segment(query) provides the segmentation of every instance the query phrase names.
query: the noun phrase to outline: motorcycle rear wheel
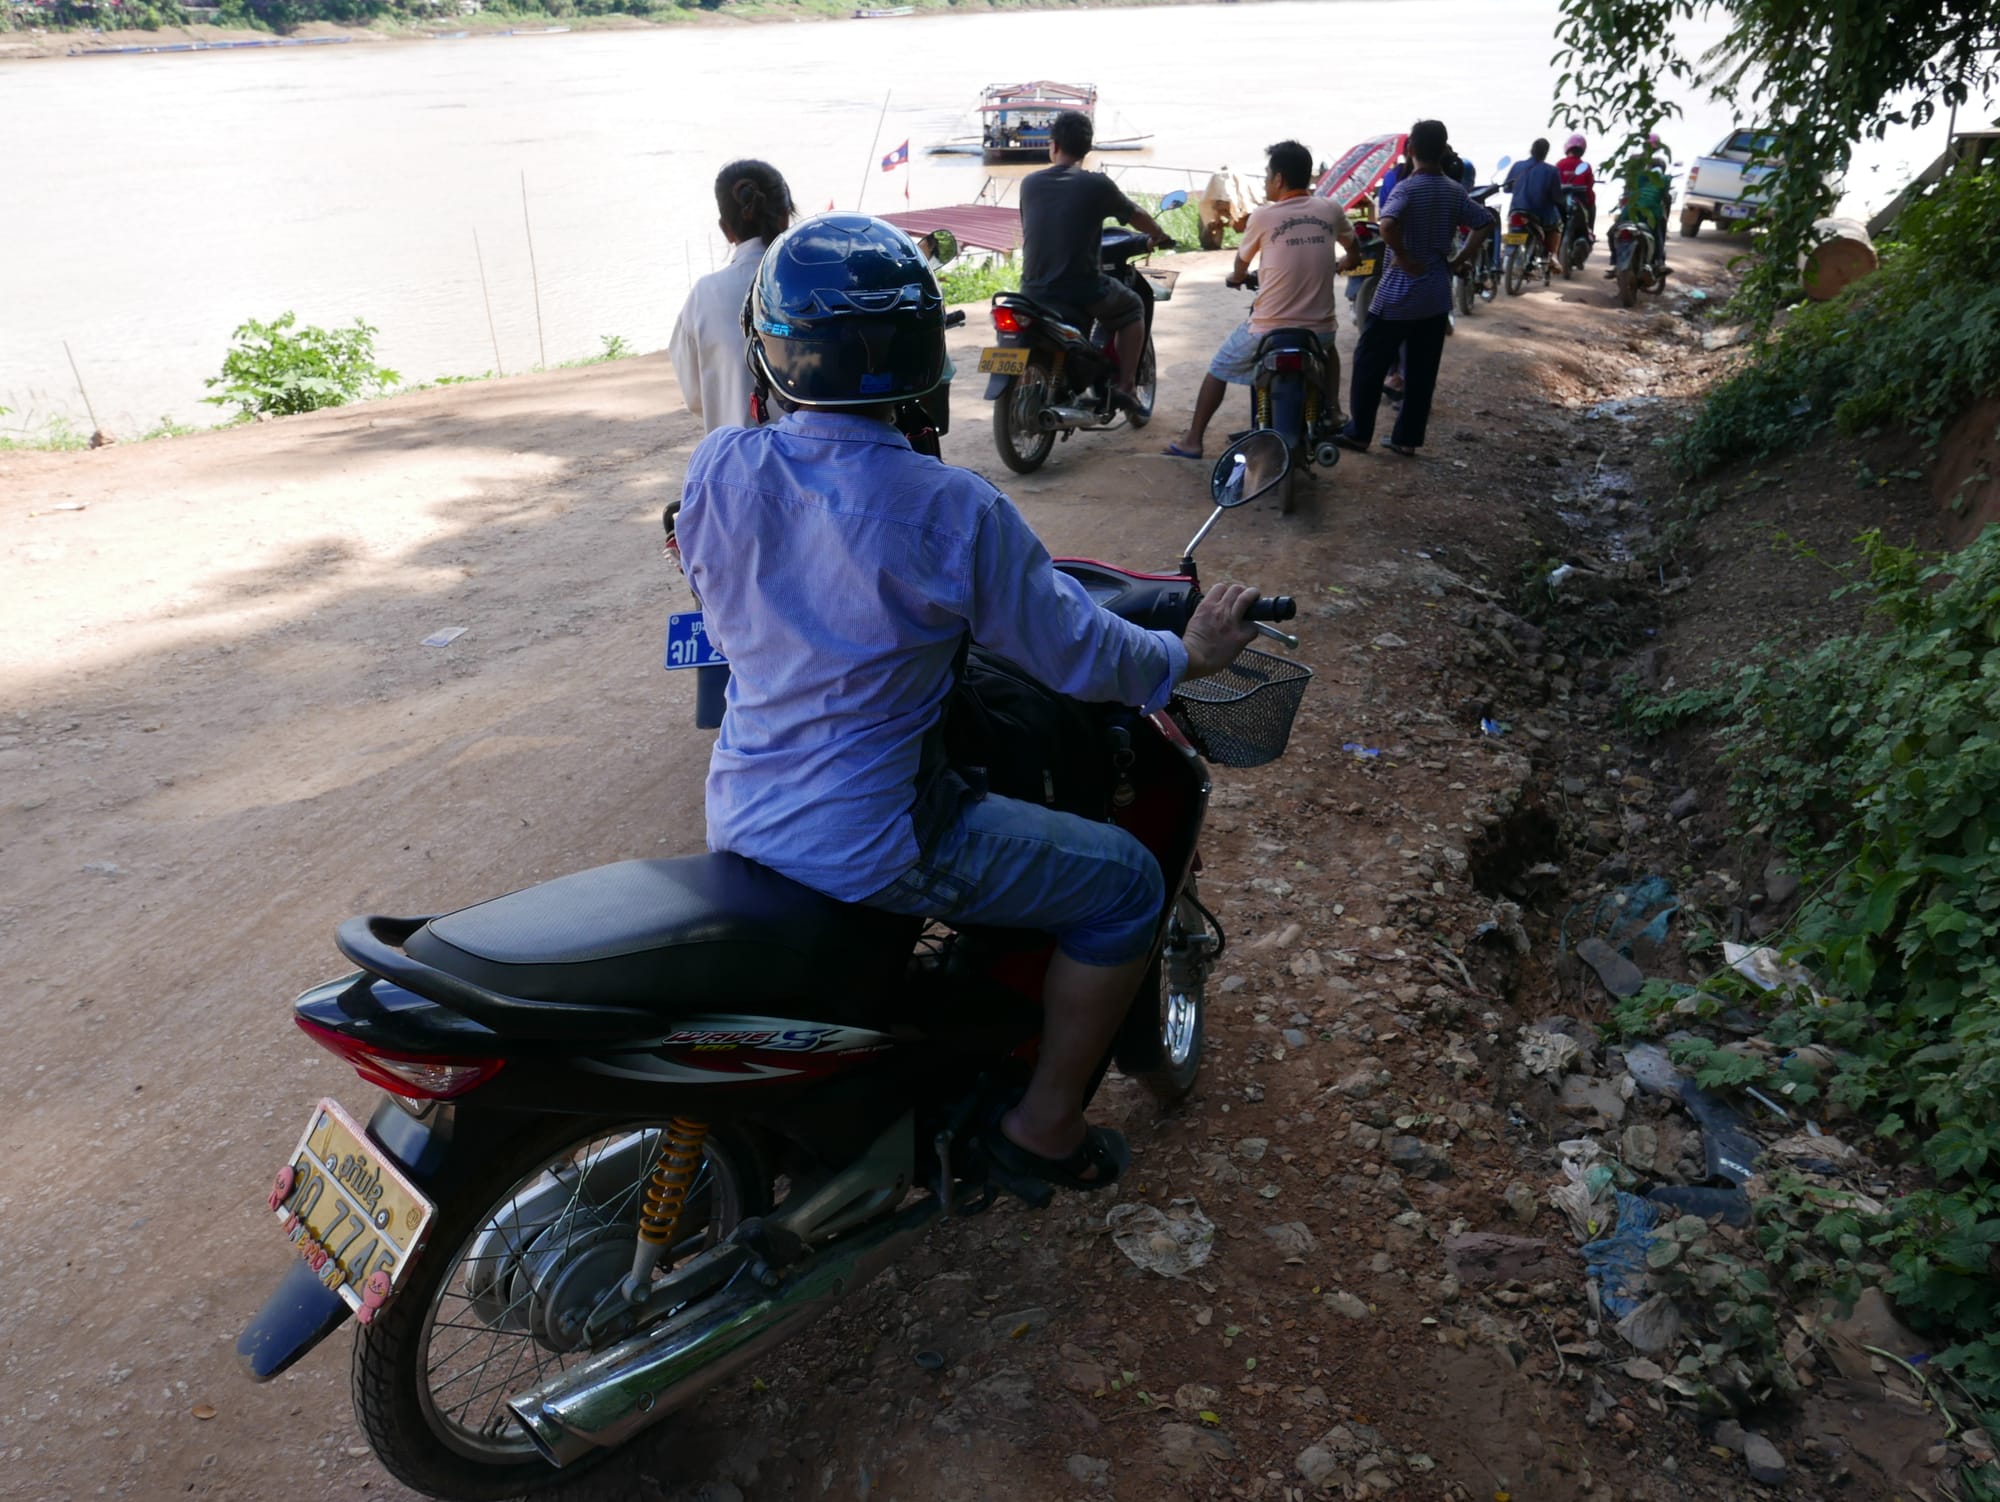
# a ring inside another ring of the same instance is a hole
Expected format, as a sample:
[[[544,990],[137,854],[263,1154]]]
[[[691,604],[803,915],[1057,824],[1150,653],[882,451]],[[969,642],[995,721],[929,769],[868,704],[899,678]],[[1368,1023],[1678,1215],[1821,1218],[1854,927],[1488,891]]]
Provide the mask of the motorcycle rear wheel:
[[[488,1502],[564,1482],[612,1452],[607,1450],[558,1470],[543,1459],[504,1406],[504,1399],[591,1355],[587,1346],[561,1349],[568,1323],[629,1272],[642,1190],[654,1163],[650,1150],[625,1155],[643,1166],[626,1182],[592,1182],[592,1170],[613,1142],[664,1128],[664,1121],[582,1123],[567,1118],[521,1138],[443,1202],[429,1242],[410,1278],[372,1323],[357,1329],[351,1369],[353,1411],[376,1457],[398,1481],[430,1496]],[[750,1139],[730,1128],[712,1131],[674,1244],[660,1261],[662,1272],[770,1207],[771,1177]],[[547,1175],[572,1187],[552,1219],[526,1221],[517,1203]]]
[[[1381,281],[1379,272],[1364,279],[1357,294],[1354,305],[1357,334],[1365,330],[1370,320],[1370,305]]]
[[[1023,375],[1012,378],[994,402],[993,425],[996,449],[1003,463],[1015,473],[1028,474],[1038,470],[1047,460],[1058,437],[1053,430],[1040,430],[1035,417],[1052,399],[1047,366],[1031,361]]]
[[[1457,308],[1460,316],[1471,316],[1474,304],[1474,292],[1472,278],[1468,275],[1454,277],[1454,286]]]
[[[1626,264],[1617,269],[1616,284],[1619,301],[1624,308],[1635,307],[1638,297],[1638,271],[1629,259]]]
[[[1135,376],[1134,387],[1142,408],[1142,414],[1125,413],[1126,421],[1135,430],[1145,427],[1150,421],[1155,405],[1157,390],[1157,375],[1153,343],[1149,332],[1144,343]]]
[[[1509,250],[1506,256],[1504,274],[1506,292],[1511,296],[1517,296],[1521,293],[1526,273],[1526,250],[1522,247],[1514,247]]]

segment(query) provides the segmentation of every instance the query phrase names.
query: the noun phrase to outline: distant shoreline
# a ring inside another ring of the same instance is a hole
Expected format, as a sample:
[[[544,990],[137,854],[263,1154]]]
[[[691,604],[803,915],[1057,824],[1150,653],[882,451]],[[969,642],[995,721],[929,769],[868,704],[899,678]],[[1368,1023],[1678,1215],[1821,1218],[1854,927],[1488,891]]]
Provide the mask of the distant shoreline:
[[[439,20],[431,25],[348,26],[312,21],[285,35],[257,29],[200,24],[144,30],[0,31],[0,62],[76,58],[93,55],[144,55],[130,49],[196,53],[212,51],[287,53],[303,49],[298,44],[373,44],[489,40],[537,40],[566,32],[573,35],[598,32],[855,20],[854,10],[870,8],[873,0],[839,3],[835,0],[753,0],[718,10],[694,9],[651,18],[626,15],[577,16],[485,13]],[[899,0],[916,6],[913,16],[869,20],[869,24],[883,27],[933,16],[1232,3],[1237,0],[1029,0]]]

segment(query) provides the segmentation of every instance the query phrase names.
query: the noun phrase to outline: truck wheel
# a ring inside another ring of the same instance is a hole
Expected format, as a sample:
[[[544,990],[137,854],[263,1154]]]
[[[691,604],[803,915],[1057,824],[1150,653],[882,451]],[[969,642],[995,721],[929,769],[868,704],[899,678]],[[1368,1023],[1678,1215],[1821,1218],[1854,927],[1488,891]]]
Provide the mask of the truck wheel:
[[[1698,236],[1704,220],[1704,216],[1701,210],[1693,208],[1685,208],[1680,217],[1679,226],[1681,237],[1693,239]]]

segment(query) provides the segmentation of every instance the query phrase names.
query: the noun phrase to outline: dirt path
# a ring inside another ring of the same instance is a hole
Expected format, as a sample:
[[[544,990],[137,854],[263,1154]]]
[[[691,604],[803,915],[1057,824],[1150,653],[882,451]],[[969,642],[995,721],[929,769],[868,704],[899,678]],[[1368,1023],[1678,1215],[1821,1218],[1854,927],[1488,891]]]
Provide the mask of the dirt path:
[[[436,911],[593,862],[699,849],[707,737],[691,729],[691,681],[658,671],[661,617],[686,599],[659,561],[657,519],[697,435],[656,358],[433,392],[247,429],[76,455],[0,455],[0,965],[8,977],[0,1116],[0,1497],[395,1497],[348,1416],[345,1335],[268,1388],[238,1377],[229,1344],[285,1261],[260,1197],[314,1097],[369,1093],[286,1024],[288,998],[341,967],[329,935],[351,913]],[[1195,1200],[1219,1228],[1214,1261],[1183,1283],[1142,1274],[1108,1244],[1099,1204],[960,1223],[770,1368],[565,1495],[946,1498],[1282,1496],[1308,1486],[1299,1465],[1375,1496],[1724,1496],[1731,1485],[1693,1438],[1627,1393],[1617,1421],[1584,1427],[1589,1390],[1555,1348],[1581,1339],[1579,1275],[1559,1233],[1535,1341],[1449,1278],[1440,1239],[1456,1230],[1512,1230],[1503,1191],[1519,1175],[1498,1048],[1536,1001],[1505,1005],[1450,954],[1493,909],[1470,878],[1552,722],[1527,713],[1504,739],[1481,738],[1453,662],[1465,608],[1514,582],[1532,503],[1607,452],[1575,427],[1578,406],[1661,378],[1647,313],[1621,314],[1596,275],[1478,312],[1448,348],[1441,412],[1423,461],[1350,456],[1290,520],[1265,505],[1231,515],[1204,552],[1206,568],[1301,596],[1303,655],[1320,673],[1284,762],[1220,778],[1206,890],[1232,936],[1201,1094],[1173,1119],[1114,1078],[1101,1111],[1135,1137],[1135,1197]],[[1027,482],[997,469],[968,337],[948,455],[1003,482],[1054,551],[1164,564],[1202,517],[1206,468],[1156,456],[1241,303],[1218,256],[1194,257],[1160,323],[1162,418],[1147,433],[1077,437]],[[1713,281],[1722,260],[1705,242],[1682,256],[1689,282]]]

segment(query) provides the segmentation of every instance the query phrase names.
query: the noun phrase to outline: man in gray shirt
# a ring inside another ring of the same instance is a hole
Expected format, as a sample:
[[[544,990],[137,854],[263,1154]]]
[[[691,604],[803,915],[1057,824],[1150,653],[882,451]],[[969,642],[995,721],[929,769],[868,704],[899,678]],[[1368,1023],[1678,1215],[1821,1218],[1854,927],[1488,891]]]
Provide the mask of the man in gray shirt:
[[[1081,164],[1095,140],[1092,120],[1081,112],[1067,111],[1056,116],[1049,135],[1052,166],[1022,181],[1020,198],[1024,239],[1022,293],[1080,318],[1083,325],[1097,319],[1113,332],[1119,369],[1112,396],[1130,414],[1141,410],[1133,388],[1144,342],[1143,307],[1137,294],[1101,272],[1100,243],[1105,218],[1136,226],[1163,248],[1174,243],[1150,215],[1135,205],[1104,173],[1086,171]]]

